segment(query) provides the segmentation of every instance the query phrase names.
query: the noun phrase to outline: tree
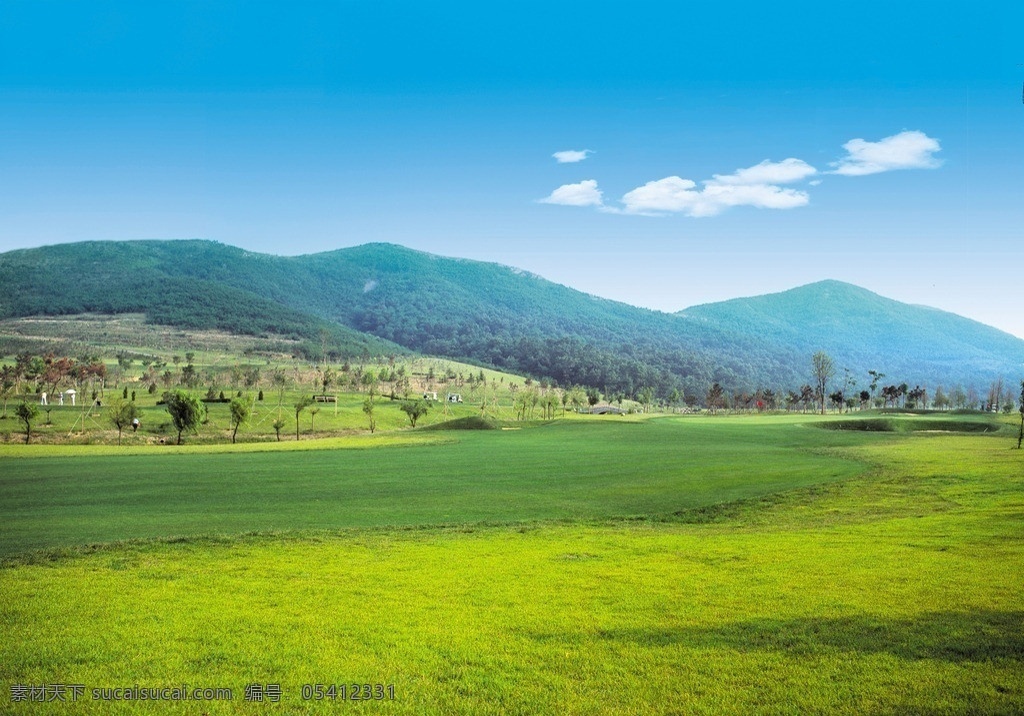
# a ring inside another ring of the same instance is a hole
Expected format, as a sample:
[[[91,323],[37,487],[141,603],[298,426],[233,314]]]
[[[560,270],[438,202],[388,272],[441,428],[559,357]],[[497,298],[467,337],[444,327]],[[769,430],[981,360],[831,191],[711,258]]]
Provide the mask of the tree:
[[[1003,397],[1003,378],[1001,377],[994,381],[992,383],[989,390],[986,410],[995,412],[999,411],[1000,402]]]
[[[181,390],[174,390],[163,394],[166,408],[171,417],[173,425],[177,431],[177,444],[181,445],[183,432],[196,433],[199,425],[206,415],[205,405],[196,397]]]
[[[716,412],[717,408],[721,406],[724,396],[724,390],[720,384],[715,381],[707,393],[706,400],[708,408],[712,413]]]
[[[832,403],[834,407],[838,408],[838,409],[841,414],[845,399],[842,391],[837,391],[829,395],[829,398]]]
[[[787,411],[791,411],[794,405],[798,404],[800,401],[800,399],[796,392],[789,390],[784,399],[787,409]]]
[[[368,370],[363,373],[360,380],[362,384],[367,390],[367,392],[375,391],[378,383],[378,377],[373,370]]]
[[[678,388],[673,387],[668,396],[666,401],[668,406],[674,411],[676,406],[681,400],[681,395]]]
[[[278,408],[280,408],[282,404],[284,391],[287,384],[287,376],[282,368],[276,368],[271,377],[272,386],[278,389],[279,397]]]
[[[909,401],[908,407],[912,409],[918,407],[927,408],[927,391],[919,386],[914,386],[916,387],[907,393],[907,397]]]
[[[868,373],[872,379],[869,385],[870,391],[872,396],[873,396],[881,379],[885,377],[885,374],[874,370],[869,370]]]
[[[76,368],[75,361],[67,357],[57,357],[50,353],[44,359],[44,370],[41,378],[44,384],[47,385],[47,392],[55,392],[59,384],[74,372]]]
[[[849,368],[843,368],[844,374],[844,386],[842,392],[846,395],[855,395],[856,381],[853,377],[852,372]]]
[[[38,408],[33,404],[21,402],[16,409],[16,416],[25,423],[26,431],[26,444],[29,444],[31,433],[31,423],[38,415]]]
[[[413,401],[403,401],[399,406],[402,411],[406,413],[410,420],[412,428],[415,428],[417,420],[428,412],[429,406],[423,399],[418,399]]]
[[[1014,407],[1015,397],[1013,393],[1013,389],[1011,387],[1007,386],[1004,393],[1003,400],[1003,412],[1007,414],[1014,412]]]
[[[521,421],[525,419],[530,400],[529,397],[529,391],[525,390],[516,393],[513,402],[513,407],[517,420]]]
[[[17,372],[15,367],[5,365],[0,368],[0,394],[3,400],[3,411],[0,419],[7,419],[7,406],[9,398],[13,395],[17,380]]]
[[[891,400],[892,404],[895,409],[899,396],[899,387],[893,385],[883,387],[881,393],[884,402],[883,404],[886,408]]]
[[[825,402],[827,386],[829,379],[834,376],[835,372],[834,362],[829,355],[819,350],[812,357],[812,367],[817,389],[816,393],[820,400],[821,410],[821,414],[825,414]]]
[[[815,399],[815,390],[808,384],[801,386],[799,401],[802,406],[802,412],[806,412],[808,408]]]
[[[278,443],[280,440],[280,430],[284,427],[285,423],[284,419],[278,418],[272,424],[272,426],[275,430]]]
[[[369,422],[369,427],[371,434],[374,433],[376,425],[374,417],[374,411],[375,405],[372,395],[364,400],[362,408],[363,412],[367,415]]]
[[[241,398],[234,398],[230,404],[230,420],[233,428],[232,437],[232,443],[235,444],[237,432],[240,426],[248,420],[250,412],[249,404]]]
[[[554,419],[557,407],[560,402],[560,398],[557,392],[551,391],[543,397],[542,406],[545,411],[545,415],[546,419]]]
[[[304,396],[294,405],[296,422],[296,440],[299,441],[299,418],[302,411],[307,407],[313,403],[312,399],[307,396]]]
[[[650,412],[651,407],[654,397],[654,388],[646,386],[641,388],[637,395],[637,399],[643,406],[645,413]]]
[[[583,403],[587,402],[587,396],[585,391],[580,387],[574,387],[569,393],[570,402],[573,406],[574,410],[578,413]]]
[[[134,402],[128,401],[123,398],[115,398],[112,402],[108,414],[108,420],[118,429],[118,445],[121,444],[122,433],[124,428],[131,425],[138,415],[138,410]]]
[[[330,387],[336,382],[337,376],[336,372],[331,367],[325,367],[322,372],[320,381],[322,386],[322,390],[323,394],[326,394]]]
[[[1019,404],[1019,410],[1021,417],[1021,422],[1017,448],[1021,450],[1021,445],[1024,440],[1024,381],[1021,381],[1021,390]]]

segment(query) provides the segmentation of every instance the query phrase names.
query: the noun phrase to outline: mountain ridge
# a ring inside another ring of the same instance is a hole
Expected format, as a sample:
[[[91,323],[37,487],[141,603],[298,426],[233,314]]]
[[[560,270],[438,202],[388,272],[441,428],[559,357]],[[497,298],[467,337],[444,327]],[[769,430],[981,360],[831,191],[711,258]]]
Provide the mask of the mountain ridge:
[[[285,328],[311,341],[325,326],[363,350],[407,349],[506,369],[556,381],[596,386],[610,393],[632,394],[648,385],[664,397],[674,392],[701,395],[713,381],[735,390],[795,386],[809,381],[809,356],[820,349],[833,354],[837,365],[863,374],[873,369],[916,383],[983,381],[1024,372],[1024,341],[992,327],[937,309],[905,304],[842,281],[827,279],[773,294],[696,305],[674,313],[646,309],[572,289],[515,267],[463,258],[448,258],[382,241],[298,256],[273,256],[205,239],[174,241],[85,242],[0,253],[0,317],[74,312],[78,309],[147,313],[148,320],[198,328],[215,327],[250,333]],[[47,278],[59,275],[77,277],[58,285]]]

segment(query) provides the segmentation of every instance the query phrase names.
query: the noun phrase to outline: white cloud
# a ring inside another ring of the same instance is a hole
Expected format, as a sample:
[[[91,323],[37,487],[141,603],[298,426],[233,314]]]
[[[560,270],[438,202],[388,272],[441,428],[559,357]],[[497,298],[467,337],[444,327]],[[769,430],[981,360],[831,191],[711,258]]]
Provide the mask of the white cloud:
[[[626,213],[652,215],[669,212],[682,213],[692,217],[704,217],[717,215],[727,208],[735,206],[753,206],[759,208],[784,209],[799,207],[809,203],[809,195],[805,192],[764,183],[750,184],[723,184],[716,180],[706,181],[703,189],[698,189],[694,181],[672,176],[659,180],[650,182],[625,194],[622,199]]]
[[[694,213],[693,216],[712,216],[730,206],[752,206],[757,208],[780,209],[788,209],[804,206],[809,203],[809,195],[803,191],[766,184],[725,185],[707,182],[702,195],[702,213]]]
[[[586,150],[568,150],[555,152],[552,156],[555,158],[558,163],[575,163],[585,160],[593,151],[588,149]]]
[[[790,209],[809,205],[810,197],[807,191],[783,185],[806,181],[808,186],[818,186],[824,173],[857,176],[899,169],[938,167],[942,163],[932,155],[941,149],[939,141],[919,131],[905,131],[874,143],[855,138],[843,145],[848,155],[831,165],[834,170],[823,173],[803,160],[791,157],[777,162],[765,160],[753,166],[739,169],[730,174],[717,174],[699,183],[676,175],[649,182],[624,194],[620,206],[605,204],[595,179],[561,186],[541,202],[574,206],[593,206],[605,213],[656,215],[679,213],[692,217],[714,216],[731,207],[748,206],[765,209]],[[560,161],[581,161],[590,150],[579,152],[560,152],[553,155]],[[572,155],[572,159],[563,159],[560,155]]]
[[[919,131],[904,131],[898,134],[884,138],[877,142],[870,142],[860,138],[853,139],[842,146],[849,152],[847,156],[831,165],[837,168],[831,173],[849,176],[859,176],[900,169],[935,168],[941,165],[941,161],[932,155],[941,149],[939,141]]]
[[[773,162],[766,160],[752,167],[737,170],[733,175],[714,175],[713,182],[720,184],[786,184],[800,181],[817,173],[817,169],[803,161],[795,158],[788,158],[780,162]]]
[[[696,183],[688,179],[683,179],[677,176],[671,176],[660,180],[652,181],[625,194],[622,199],[627,213],[652,214],[667,212],[691,212],[700,200],[700,191],[695,191]]]
[[[579,183],[563,185],[556,189],[547,197],[539,201],[543,203],[572,206],[602,206],[602,193],[598,188],[596,180],[585,180]]]

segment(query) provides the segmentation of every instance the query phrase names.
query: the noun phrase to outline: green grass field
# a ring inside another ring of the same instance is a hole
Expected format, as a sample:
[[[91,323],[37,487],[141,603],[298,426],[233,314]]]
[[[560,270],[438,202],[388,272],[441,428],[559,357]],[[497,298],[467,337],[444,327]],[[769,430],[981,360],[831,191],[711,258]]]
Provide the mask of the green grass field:
[[[868,713],[1022,713],[1024,705],[1024,453],[1013,450],[1008,428],[992,433],[947,432],[985,417],[914,418],[913,431],[822,430],[810,416],[575,420],[516,430],[411,433],[444,442],[291,452],[214,451],[110,455],[100,446],[48,446],[45,455],[0,461],[0,620],[5,638],[0,644],[0,711],[7,713],[587,713]],[[232,701],[138,703],[93,701],[91,688],[179,686],[233,689]],[[394,700],[303,700],[303,684],[393,684]],[[9,701],[11,685],[84,684],[82,700],[65,706]],[[279,704],[245,702],[246,684],[281,684]]]
[[[206,451],[180,452],[172,445],[145,454],[111,455],[111,446],[88,447],[63,446],[74,458],[58,455],[60,446],[37,446],[46,457],[6,461],[0,465],[4,526],[0,536],[0,555],[41,548],[160,536],[365,527],[405,527],[656,516],[851,477],[865,470],[863,463],[815,453],[812,449],[863,442],[864,436],[849,432],[827,432],[793,425],[793,419],[766,419],[755,425],[741,420],[680,419],[633,422],[609,418],[551,423],[518,430],[401,433],[375,436],[378,443],[413,439],[458,441],[407,449],[397,446],[369,450],[305,449],[299,452],[229,452],[229,446],[201,446]],[[305,448],[319,446],[312,440],[290,444]],[[344,444],[344,439],[322,445],[326,448]],[[360,436],[356,445],[366,445],[370,439]]]

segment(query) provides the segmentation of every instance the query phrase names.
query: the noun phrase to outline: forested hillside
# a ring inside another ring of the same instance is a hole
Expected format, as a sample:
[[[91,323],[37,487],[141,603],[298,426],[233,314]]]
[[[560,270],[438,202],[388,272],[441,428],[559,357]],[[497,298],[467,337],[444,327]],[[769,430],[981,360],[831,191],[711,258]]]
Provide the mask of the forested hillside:
[[[901,303],[847,283],[827,280],[775,294],[733,300],[689,308],[677,315],[724,330],[763,335],[764,340],[776,346],[807,355],[819,350],[829,353],[839,366],[858,371],[877,370],[897,379],[932,385],[955,382],[983,381],[1001,376],[1024,376],[1024,341],[986,325],[938,309]]]
[[[701,396],[714,381],[730,389],[790,388],[809,381],[809,355],[819,349],[834,353],[838,365],[862,373],[873,369],[905,381],[985,381],[999,374],[1014,375],[1024,363],[1024,342],[958,316],[898,303],[846,284],[825,282],[782,294],[697,307],[673,315],[642,309],[584,294],[516,269],[495,264],[440,257],[387,244],[373,244],[306,256],[282,257],[254,253],[208,241],[143,241],[135,242],[84,242],[0,254],[0,317],[91,312],[145,312],[150,321],[197,328],[215,328],[248,334],[275,333],[306,338],[310,352],[317,352],[319,331],[330,325],[332,345],[353,351],[387,352],[397,344],[416,351],[471,361],[566,383],[582,384],[631,395],[647,385],[664,397],[675,391]]]
[[[270,296],[265,289],[277,288],[284,274],[276,265],[266,271],[267,280],[256,279],[244,288],[211,275],[211,269],[219,266],[218,275],[238,275],[237,260],[245,252],[211,242],[186,241],[178,242],[88,242],[10,252],[0,255],[0,318],[40,315],[67,315],[81,313],[145,313],[149,322],[193,329],[217,329],[248,335],[275,335],[301,340],[309,351],[322,350],[325,332],[329,349],[341,356],[402,352],[399,346],[296,308]]]

